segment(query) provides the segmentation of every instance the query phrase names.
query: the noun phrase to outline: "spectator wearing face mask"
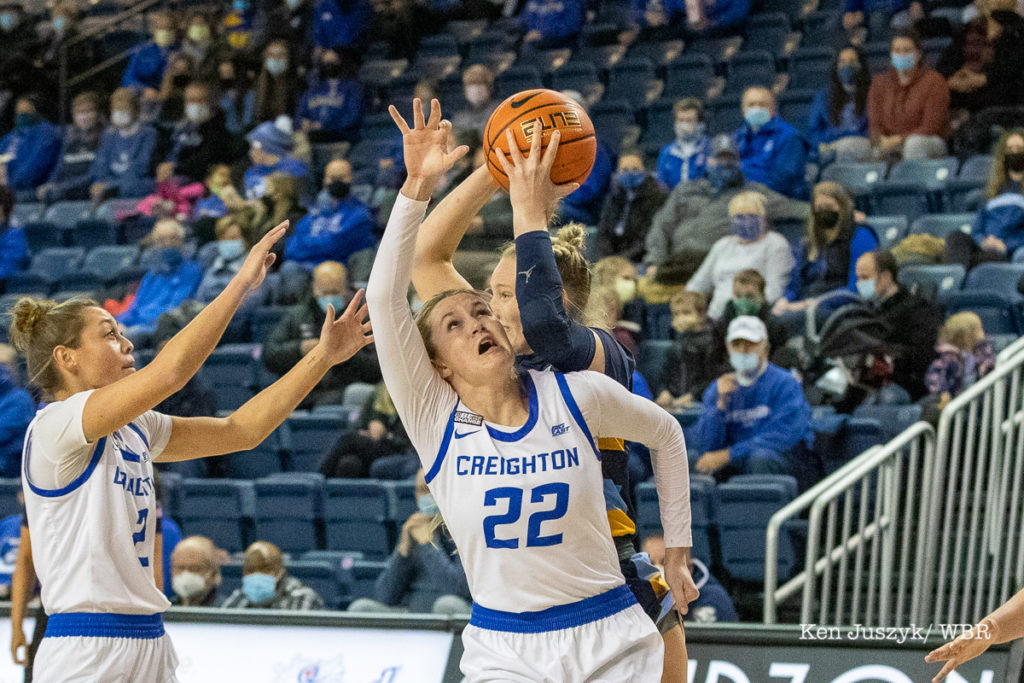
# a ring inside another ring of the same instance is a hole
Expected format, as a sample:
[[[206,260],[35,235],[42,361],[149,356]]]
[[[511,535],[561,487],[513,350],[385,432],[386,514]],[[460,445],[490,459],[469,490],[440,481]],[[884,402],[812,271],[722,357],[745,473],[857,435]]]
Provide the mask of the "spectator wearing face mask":
[[[17,365],[17,355],[13,347],[6,344],[0,344],[0,475],[7,477],[20,477],[22,447],[26,431],[35,414],[35,403],[28,391],[23,388],[18,376]]]
[[[78,94],[72,101],[72,124],[65,129],[58,163],[46,183],[37,188],[36,195],[40,202],[49,203],[61,200],[80,200],[89,198],[89,188],[92,178],[92,170],[107,122],[100,112],[99,96],[92,92]]]
[[[695,464],[695,469],[723,481],[735,474],[786,474],[796,477],[802,491],[819,478],[810,450],[813,434],[810,425],[811,410],[799,382],[792,374],[768,361],[767,331],[763,322],[754,316],[739,316],[729,324],[726,341],[732,371],[721,376],[704,392],[702,412],[697,427],[702,454]]]
[[[116,319],[128,328],[127,334],[132,336],[150,334],[155,330],[157,319],[162,313],[176,307],[187,298],[193,296],[202,279],[203,273],[201,266],[194,261],[186,260],[183,252],[185,232],[183,227],[174,219],[165,219],[157,222],[150,235],[155,264],[143,277],[133,301],[127,310]]]
[[[42,28],[43,35],[37,61],[45,69],[56,71],[59,67],[62,50],[67,49],[67,63],[71,65],[96,63],[90,40],[75,41],[78,35],[75,7],[69,4],[59,3],[51,7],[49,25]]]
[[[302,97],[299,105],[298,116],[302,130],[306,132],[311,143],[347,141],[352,142],[356,139],[364,110],[364,96],[362,84],[355,78],[351,56],[342,61],[337,51],[327,50],[321,54],[318,81]]]
[[[690,97],[678,100],[674,106],[674,141],[662,148],[657,161],[657,180],[669,191],[682,181],[689,182],[704,176],[710,149],[711,138],[706,132],[703,107],[699,99]]]
[[[970,235],[956,231],[946,236],[946,262],[961,264],[968,270],[983,262],[1010,260],[1018,249],[1024,245],[1024,129],[1015,129],[1005,133],[997,144],[986,190],[986,203],[978,211]]]
[[[742,316],[753,316],[758,318],[766,325],[771,359],[778,365],[783,365],[786,360],[785,346],[789,338],[789,333],[785,325],[772,312],[772,308],[768,303],[766,297],[766,282],[759,270],[747,269],[739,272],[734,276],[732,286],[732,299],[726,304],[723,314],[717,319],[715,327],[720,340],[726,339],[728,327],[735,318]]]
[[[770,304],[780,297],[787,282],[794,264],[791,248],[783,236],[768,229],[764,196],[756,192],[745,192],[735,196],[730,202],[728,209],[731,221],[731,234],[717,241],[697,271],[686,285],[686,290],[711,294],[708,312],[713,319],[721,316],[732,296],[733,278],[740,270],[753,269],[763,274],[766,282],[766,299]]]
[[[362,48],[369,40],[373,16],[373,8],[367,0],[320,0],[316,5],[314,24],[314,47],[320,50],[339,48],[349,48],[355,50]]]
[[[149,23],[152,40],[136,48],[122,77],[121,86],[140,90],[148,89],[154,92],[159,89],[171,54],[176,50],[177,36],[177,27],[174,15],[166,10],[158,10],[149,15]]]
[[[195,607],[216,607],[219,601],[218,590],[222,581],[220,556],[226,552],[216,547],[212,540],[203,536],[191,536],[181,540],[174,548],[171,555],[171,583],[174,594],[173,605]]]
[[[212,259],[206,266],[202,279],[195,295],[196,300],[203,303],[209,303],[217,296],[237,273],[243,264],[249,248],[244,239],[243,223],[251,219],[252,210],[246,207],[238,210],[218,220],[216,226],[216,241],[212,243],[213,247],[204,247],[204,253],[208,249]],[[253,295],[248,297],[239,312],[249,303],[256,304],[260,296]]]
[[[925,298],[911,292],[898,281],[899,265],[889,251],[880,250],[863,254],[856,263],[857,289],[862,299],[872,302],[879,318],[889,327],[884,341],[894,361],[893,381],[909,393],[911,400],[916,401],[925,395],[924,376],[934,356],[934,346],[941,321],[941,315],[935,306]]]
[[[33,54],[36,48],[36,42],[35,31],[20,2],[0,2],[0,66],[4,66],[7,60],[21,54]]]
[[[490,68],[482,64],[474,64],[465,70],[462,77],[464,93],[468,106],[454,114],[452,119],[453,127],[456,131],[474,131],[482,138],[488,119],[498,103],[494,101],[493,93],[494,75]]]
[[[312,286],[304,293],[301,301],[289,309],[263,342],[262,357],[265,368],[277,375],[283,375],[315,346],[329,304],[337,310],[344,310],[351,293],[347,271],[343,265],[334,261],[324,261],[313,270]],[[381,381],[380,371],[375,352],[367,346],[344,364],[332,368],[310,394],[302,405],[307,408],[316,405],[341,405],[345,387],[356,382],[375,384]]]
[[[826,181],[815,185],[812,198],[812,214],[808,217],[806,233],[796,251],[797,264],[783,296],[775,304],[773,310],[776,315],[788,313],[802,313],[814,297],[839,289],[856,292],[856,263],[862,254],[878,249],[877,233],[869,226],[855,222],[853,199],[843,187],[834,182]]]
[[[851,45],[841,49],[830,69],[829,85],[817,93],[812,104],[807,127],[808,137],[812,152],[817,154],[822,163],[866,161],[870,156],[870,145],[867,115],[867,102],[871,79],[866,56],[862,49]]]
[[[296,611],[322,610],[324,606],[323,600],[313,589],[306,586],[297,579],[287,574],[281,550],[271,542],[257,541],[246,549],[243,561],[242,587],[234,591],[220,607],[227,609],[257,608]]]
[[[245,75],[247,70],[240,65],[240,60],[232,59],[227,59],[220,62],[217,68],[219,80],[220,97],[219,104],[221,109],[225,114],[225,125],[232,134],[239,135],[250,129],[254,123],[255,109],[255,92],[252,88],[251,80]]]
[[[765,198],[764,203],[768,219],[793,218],[804,220],[808,214],[808,203],[791,200],[759,183],[747,181],[741,169],[736,144],[729,135],[719,135],[713,139],[705,177],[692,182],[678,184],[655,215],[645,241],[644,262],[655,269],[656,277],[667,284],[685,282],[694,271],[686,272],[681,280],[667,274],[676,270],[675,262],[690,261],[694,255],[701,261],[719,239],[729,234],[731,223],[728,207],[732,199],[742,192],[753,191],[761,193]]]
[[[893,36],[891,42],[891,68],[874,76],[868,95],[868,118],[872,143],[878,158],[899,157],[906,159],[937,158],[945,156],[947,149],[945,138],[949,134],[950,118],[950,95],[948,86],[941,75],[924,63],[919,36],[911,31],[900,31]]]
[[[769,89],[759,86],[747,88],[742,97],[742,105],[745,123],[735,134],[744,176],[749,180],[761,183],[786,196],[798,199],[805,199],[807,195],[806,173],[807,149],[806,144],[796,129],[777,115],[775,98]]]
[[[395,549],[377,580],[373,599],[364,598],[354,601],[348,608],[348,612],[397,612],[445,614],[469,614],[471,599],[464,569],[451,537],[439,526],[435,528],[434,519],[439,513],[436,503],[426,485],[423,470],[419,469],[416,476],[417,510],[403,523]]]
[[[0,140],[0,185],[6,185],[25,201],[34,201],[37,188],[45,182],[59,162],[61,146],[61,131],[58,127],[41,118],[34,97],[27,96],[18,99],[15,106],[15,128]]]
[[[218,77],[218,67],[222,59],[226,58],[225,50],[214,31],[211,21],[204,12],[193,12],[186,18],[185,25],[184,38],[181,43],[180,52],[188,61],[190,66],[190,75],[194,78],[206,81],[212,81]]]
[[[282,116],[272,122],[266,122],[259,125],[246,136],[249,146],[249,157],[252,164],[246,171],[244,177],[244,192],[247,199],[259,199],[267,192],[267,178],[274,173],[282,173],[301,178],[305,177],[309,171],[307,164],[291,156],[294,150],[293,123],[287,116]]]
[[[352,254],[375,246],[376,240],[374,235],[375,221],[369,208],[359,199],[350,195],[352,172],[351,164],[344,160],[334,160],[326,167],[323,190],[317,196],[316,207],[295,226],[293,234],[288,238],[285,249],[285,260],[304,264],[309,267],[324,261],[331,260],[346,263]]]
[[[264,33],[268,41],[282,40],[286,45],[295,46],[308,46],[314,44],[314,22],[315,0],[285,0],[279,3],[273,3],[264,14],[266,25]],[[308,55],[295,54],[296,61],[308,64]],[[295,52],[305,52],[303,49]]]
[[[296,74],[289,53],[288,45],[284,41],[274,40],[263,51],[263,63],[255,85],[255,105],[254,122],[261,123],[275,120],[281,116],[292,116],[298,102],[299,88],[299,80]]]
[[[707,316],[707,299],[702,293],[683,290],[675,293],[669,302],[672,314],[673,343],[660,377],[664,384],[657,396],[656,402],[667,410],[681,410],[694,405],[694,397],[700,397],[717,375],[721,361],[721,341],[712,322]],[[659,390],[658,383],[652,379],[654,392]]]
[[[110,101],[110,126],[104,131],[91,168],[90,198],[97,203],[108,197],[139,197],[147,195],[153,191],[153,182],[147,176],[157,139],[156,131],[151,126],[138,122],[138,97],[131,88],[119,88],[112,95]]]
[[[604,201],[598,222],[597,243],[598,257],[619,255],[633,261],[640,261],[644,252],[644,239],[655,213],[665,201],[666,195],[655,178],[644,170],[642,151],[635,149],[627,149],[622,151],[619,157],[617,173],[613,177],[610,191]]]
[[[0,185],[0,285],[2,285],[7,277],[23,268],[28,263],[29,253],[27,238],[22,228],[13,214],[15,199],[14,195],[6,186]]]
[[[217,164],[232,164],[244,155],[244,144],[226,129],[224,114],[214,106],[208,85],[198,82],[192,82],[184,90],[184,117],[173,130],[171,138],[171,148],[165,162],[158,167],[156,179],[160,182],[169,179],[172,175],[181,177],[190,182],[202,182],[210,168]]]

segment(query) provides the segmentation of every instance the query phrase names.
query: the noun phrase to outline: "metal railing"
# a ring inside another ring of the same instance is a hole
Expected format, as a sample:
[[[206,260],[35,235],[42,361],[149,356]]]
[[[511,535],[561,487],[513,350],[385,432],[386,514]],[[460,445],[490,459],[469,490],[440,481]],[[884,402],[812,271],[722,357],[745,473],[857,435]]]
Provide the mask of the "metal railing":
[[[1024,335],[1023,335],[1010,344],[997,354],[996,361],[997,366],[1003,365],[1012,358],[1022,351],[1024,351]]]
[[[914,558],[920,558],[925,537],[912,534],[915,516],[926,510],[920,482],[928,479],[935,446],[935,433],[931,426],[920,421],[883,446],[872,447],[771,516],[766,535],[764,623],[777,623],[779,606],[794,595],[801,595],[800,615],[801,623],[886,625],[905,621],[914,609],[907,599],[915,593]],[[803,570],[779,587],[777,568],[779,538],[785,524],[808,511],[807,541]]]

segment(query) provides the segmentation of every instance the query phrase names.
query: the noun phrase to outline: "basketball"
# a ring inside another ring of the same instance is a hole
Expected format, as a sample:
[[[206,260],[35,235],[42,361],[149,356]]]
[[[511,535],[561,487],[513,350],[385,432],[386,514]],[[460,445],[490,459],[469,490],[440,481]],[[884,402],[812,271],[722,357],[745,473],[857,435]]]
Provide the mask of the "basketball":
[[[539,118],[542,125],[542,151],[546,148],[552,131],[561,130],[561,138],[551,173],[551,179],[556,184],[576,182],[583,183],[591,171],[596,155],[596,139],[594,127],[588,115],[578,103],[556,91],[545,89],[534,89],[520,92],[504,100],[490,116],[484,131],[484,149],[490,173],[502,188],[509,191],[509,180],[498,159],[496,149],[507,155],[510,149],[505,130],[511,130],[520,151],[527,157]]]

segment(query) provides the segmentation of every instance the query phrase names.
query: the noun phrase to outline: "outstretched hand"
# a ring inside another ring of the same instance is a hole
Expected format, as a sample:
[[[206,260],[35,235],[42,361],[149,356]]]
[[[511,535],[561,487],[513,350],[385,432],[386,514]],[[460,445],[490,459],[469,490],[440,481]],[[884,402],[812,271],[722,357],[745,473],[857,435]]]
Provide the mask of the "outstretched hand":
[[[551,170],[554,164],[560,140],[560,130],[552,130],[547,147],[541,152],[543,133],[543,123],[537,119],[528,156],[524,157],[517,145],[512,130],[506,129],[509,152],[508,158],[500,149],[496,148],[498,161],[509,178],[509,194],[514,213],[535,230],[541,224],[546,230],[548,218],[553,214],[557,201],[579,188],[579,183],[554,184],[551,179]]]
[[[235,277],[245,284],[249,290],[255,290],[261,285],[270,267],[275,261],[276,255],[270,251],[274,244],[283,237],[289,226],[289,221],[286,220],[268,232],[251,248],[245,261]]]
[[[930,652],[925,658],[925,662],[944,662],[944,665],[938,674],[932,679],[933,683],[938,683],[942,681],[960,665],[979,656],[986,651],[993,642],[992,628],[988,620],[984,620],[979,624],[965,632],[952,641]]]
[[[365,292],[361,288],[354,296],[342,314],[336,319],[333,305],[329,305],[321,332],[319,344],[324,350],[327,358],[332,366],[345,361],[367,345],[373,342],[372,327],[368,319],[368,310],[363,298]]]
[[[694,582],[689,566],[689,549],[678,547],[666,548],[664,564],[664,575],[675,602],[675,608],[679,613],[684,615],[688,613],[688,605],[699,597],[700,593]]]
[[[437,179],[449,170],[455,162],[469,152],[468,146],[462,145],[449,151],[452,128],[451,121],[441,119],[441,108],[438,99],[431,100],[431,110],[429,119],[424,120],[423,105],[419,98],[414,98],[413,103],[413,125],[411,129],[394,105],[389,106],[389,113],[403,135],[403,150],[406,169],[409,178],[428,179]]]

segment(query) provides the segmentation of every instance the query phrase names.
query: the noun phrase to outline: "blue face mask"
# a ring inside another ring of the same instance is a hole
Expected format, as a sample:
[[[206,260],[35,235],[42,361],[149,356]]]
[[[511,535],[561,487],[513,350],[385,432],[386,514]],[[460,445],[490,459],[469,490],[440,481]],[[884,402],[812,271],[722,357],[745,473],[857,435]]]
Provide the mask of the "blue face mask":
[[[276,588],[276,577],[266,574],[254,573],[246,575],[242,579],[242,590],[248,600],[253,603],[262,604],[269,602],[274,596]]]
[[[55,17],[52,22],[53,29],[57,32],[62,32],[66,29],[67,25],[67,19],[64,17]]]
[[[730,364],[737,373],[748,375],[756,371],[760,364],[760,359],[757,353],[750,353],[730,352],[729,355]]]
[[[287,60],[283,58],[267,58],[265,61],[265,66],[268,72],[273,76],[280,76],[287,70]]]
[[[642,183],[646,176],[645,171],[621,171],[616,175],[621,186],[629,190],[634,190]]]
[[[222,240],[217,242],[218,250],[220,257],[228,261],[234,260],[244,254],[245,250],[243,239],[234,239],[232,240]]]
[[[731,217],[731,232],[742,240],[749,242],[755,241],[765,234],[766,230],[766,222],[765,217],[757,214],[738,214]]]
[[[916,57],[914,53],[903,54],[891,53],[891,63],[894,69],[900,72],[904,72],[912,70],[916,64]]]
[[[234,0],[233,5],[234,10],[238,12],[243,13],[248,12],[250,4],[247,0]]]
[[[175,271],[182,264],[184,257],[180,248],[174,247],[164,247],[159,249],[157,253],[159,265],[166,271]]]
[[[15,375],[14,370],[9,364],[0,364],[0,394],[6,393],[17,386],[16,376]]]
[[[439,513],[439,509],[433,496],[429,493],[417,497],[417,507],[420,513],[432,517]]]
[[[321,310],[326,314],[329,305],[333,305],[336,317],[344,310],[345,300],[341,295],[325,295],[317,297],[317,302]]]
[[[7,13],[0,14],[0,28],[6,31],[10,31],[16,26],[17,20],[17,16],[13,13],[5,12]]]
[[[754,128],[759,128],[768,123],[772,117],[771,113],[767,108],[753,106],[746,109],[744,113],[744,118],[748,125]]]
[[[874,299],[876,294],[876,283],[874,279],[870,279],[866,280],[858,280],[856,283],[858,293],[861,298],[869,301]]]
[[[850,87],[854,84],[855,78],[857,74],[857,67],[853,65],[843,65],[838,67],[837,74],[839,80],[843,86]]]
[[[713,190],[719,192],[729,188],[738,186],[742,184],[743,180],[742,172],[738,165],[728,164],[719,164],[714,166],[710,165],[706,168],[706,176]]]

